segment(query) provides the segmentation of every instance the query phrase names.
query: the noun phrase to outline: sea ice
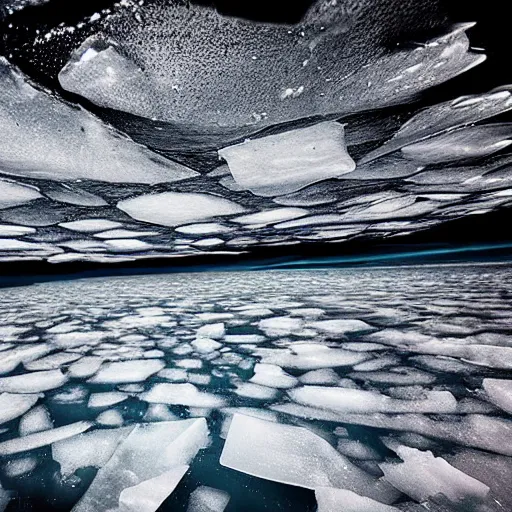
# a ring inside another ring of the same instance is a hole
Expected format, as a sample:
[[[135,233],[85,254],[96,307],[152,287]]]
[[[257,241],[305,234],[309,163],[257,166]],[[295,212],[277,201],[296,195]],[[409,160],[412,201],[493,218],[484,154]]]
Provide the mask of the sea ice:
[[[68,369],[68,375],[72,378],[87,378],[92,376],[98,371],[102,364],[103,358],[96,356],[85,356],[78,361],[72,364]]]
[[[42,197],[37,188],[24,185],[11,180],[0,179],[0,209],[9,208],[21,205]],[[1,67],[1,60],[0,62],[0,69]]]
[[[188,223],[206,220],[215,217],[237,214],[244,211],[243,207],[227,199],[210,194],[167,192],[156,194],[143,195],[118,202],[117,207],[134,219],[148,223],[171,227],[178,226]]]
[[[255,213],[234,218],[232,221],[241,224],[250,226],[252,225],[259,226],[263,226],[292,219],[300,218],[308,214],[308,210],[297,208],[277,208],[275,209],[265,210]]]
[[[60,387],[67,382],[68,377],[59,370],[48,370],[50,371],[45,371],[26,373],[10,377],[6,377],[0,378],[0,392],[15,393],[36,393],[46,391]]]
[[[237,382],[235,392],[239,396],[249,398],[257,400],[270,400],[274,399],[277,395],[277,390],[273,388],[249,382]]]
[[[3,352],[0,362],[0,374],[10,373],[12,371],[20,364],[29,362],[44,356],[52,351],[52,347],[45,343],[40,343],[36,344],[29,344],[16,347]]]
[[[117,384],[143,382],[152,375],[158,372],[165,367],[165,362],[155,359],[144,359],[138,360],[104,363],[99,370],[88,382],[95,384]]]
[[[299,377],[299,381],[303,384],[338,385],[340,379],[339,375],[331,368],[326,368],[324,369],[313,370],[304,374]]]
[[[96,418],[96,423],[103,426],[108,427],[119,427],[123,425],[124,421],[123,416],[119,410],[115,409],[109,409],[99,414]]]
[[[281,367],[274,365],[257,363],[254,368],[254,375],[249,382],[260,385],[269,387],[271,388],[286,389],[292,388],[298,384],[298,379],[284,372]]]
[[[158,383],[153,385],[149,391],[141,395],[141,399],[150,403],[159,403],[173,405],[184,405],[194,407],[202,407],[213,408],[225,405],[225,401],[222,397],[209,393],[200,391],[193,384],[187,383],[182,384],[168,383]]]
[[[327,320],[311,322],[309,326],[320,331],[330,334],[336,334],[341,335],[349,333],[354,333],[368,331],[372,330],[373,328],[365,322],[360,320],[346,319],[337,319],[333,320]]]
[[[304,323],[302,319],[289,317],[273,317],[271,318],[264,319],[259,322],[258,327],[268,336],[274,337],[287,336],[294,333],[299,332],[303,329]]]
[[[53,423],[47,408],[43,405],[39,405],[30,410],[21,417],[19,425],[19,432],[20,436],[24,436],[53,428]]]
[[[468,498],[481,500],[485,499],[490,491],[489,487],[450,465],[447,461],[440,457],[434,457],[432,452],[419,450],[401,445],[395,450],[404,463],[384,463],[378,464],[384,473],[384,478],[394,486],[415,500],[421,503],[440,494],[444,495],[450,502],[457,504]]]
[[[69,222],[61,223],[60,226],[66,229],[79,232],[88,233],[93,233],[116,228],[123,226],[118,222],[109,220],[107,219],[95,218],[93,219],[85,219]]]
[[[483,387],[491,402],[510,414],[512,414],[512,380],[487,378],[483,380]]]
[[[155,512],[161,503],[173,490],[186,471],[184,467],[189,465],[199,450],[206,447],[208,443],[208,428],[204,418],[188,420],[145,424],[138,424],[118,447],[105,465],[101,468],[87,491],[79,502],[73,507],[73,512],[105,512],[119,507],[123,510],[149,512]],[[151,496],[151,489],[155,489],[155,495]],[[177,478],[169,478],[172,474]],[[181,477],[176,476],[181,471]]]
[[[49,355],[40,359],[29,362],[24,363],[24,367],[28,370],[32,371],[49,370],[61,368],[61,367],[80,359],[81,355],[65,352],[58,352],[58,353]]]
[[[0,424],[3,424],[24,414],[35,405],[39,398],[39,395],[35,394],[20,394],[0,393]]]
[[[112,391],[113,392],[94,393],[89,396],[88,407],[92,408],[96,408],[109,407],[116,404],[121,402],[127,399],[128,395],[124,393]]]
[[[193,491],[190,495],[187,510],[187,512],[223,512],[230,500],[230,496],[227,492],[217,489],[205,486],[200,486]]]
[[[353,464],[334,449],[329,443],[306,428],[269,422],[261,419],[235,414],[232,421],[220,460],[222,465],[250,475],[269,480],[311,489],[322,487],[336,487],[348,489],[386,503],[392,503],[399,495],[392,488],[377,480]]]
[[[224,323],[216,323],[212,324],[208,324],[203,326],[198,329],[196,334],[198,338],[208,338],[216,340],[223,338],[225,334],[225,328]]]
[[[364,496],[361,496],[349,490],[324,487],[319,487],[315,489],[315,495],[318,507],[317,512],[398,512],[399,509],[379,502]]]
[[[195,350],[200,353],[210,353],[215,351],[222,347],[222,344],[212,339],[205,337],[199,337],[191,343]]]

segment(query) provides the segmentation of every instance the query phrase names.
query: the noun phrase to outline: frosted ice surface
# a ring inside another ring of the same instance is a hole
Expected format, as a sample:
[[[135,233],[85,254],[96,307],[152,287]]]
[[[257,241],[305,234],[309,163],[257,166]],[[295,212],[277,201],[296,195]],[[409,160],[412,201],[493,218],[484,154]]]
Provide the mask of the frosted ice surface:
[[[174,489],[181,477],[170,478],[171,474],[177,475],[183,467],[190,464],[200,449],[205,448],[208,443],[208,429],[205,419],[201,418],[187,420],[136,425],[131,432],[118,447],[110,459],[99,471],[93,482],[77,505],[73,508],[73,512],[103,512],[127,505],[128,510],[141,510],[133,507],[141,506],[153,486],[157,489],[159,498],[163,501]],[[142,510],[154,512],[160,504],[153,503],[148,509]]]
[[[193,193],[163,192],[165,193],[144,195],[118,202],[117,207],[133,218],[137,220],[159,225],[173,227],[188,223],[200,221],[215,217],[237,214],[244,211],[243,207],[229,200],[214,195]]]
[[[118,446],[130,433],[134,426],[117,429],[101,429],[83,433],[70,438],[54,442],[51,447],[53,459],[59,463],[61,474],[66,477],[72,474],[79,468],[92,467],[100,468],[104,466],[109,460]]]
[[[185,405],[195,407],[219,407],[225,405],[225,401],[222,397],[209,393],[200,391],[197,387],[189,383],[182,384],[166,383],[158,383],[153,385],[149,391],[141,395],[141,399],[151,403],[176,404]]]
[[[0,424],[3,424],[24,414],[38,401],[39,397],[37,394],[20,394],[0,393]]]
[[[87,421],[81,421],[71,424],[35,433],[5,441],[0,443],[0,455],[5,456],[32,450],[49,445],[60,440],[72,437],[82,433],[88,430],[92,427],[92,423]]]
[[[99,408],[112,406],[125,400],[129,397],[127,394],[119,392],[105,392],[101,393],[94,393],[90,395],[88,403],[88,407],[93,408]]]
[[[314,370],[305,373],[299,377],[299,381],[304,384],[322,384],[329,385],[327,384],[336,385],[339,383],[340,379],[339,375],[335,371],[330,368]]]
[[[70,365],[68,369],[68,375],[72,378],[86,378],[90,377],[96,373],[102,365],[103,358],[96,356],[84,356],[78,361]]]
[[[215,324],[210,324],[202,326],[198,329],[196,334],[198,338],[210,338],[215,340],[222,339],[225,334],[225,327],[224,323],[213,323]]]
[[[74,186],[67,184],[60,185],[53,185],[52,187],[44,189],[44,195],[56,201],[79,206],[91,207],[98,207],[107,206],[108,204],[104,199],[99,196],[86,191]]]
[[[154,359],[148,360],[137,360],[105,363],[93,377],[89,379],[89,383],[100,384],[114,384],[142,382],[152,375],[159,372],[166,364],[162,361]]]
[[[84,110],[70,105],[31,86],[22,74],[2,58],[0,62],[0,82],[3,93],[0,102],[0,120],[3,130],[10,133],[9,139],[0,144],[0,155],[4,166],[3,171],[13,175],[58,180],[90,179],[115,183],[156,183],[176,181],[196,176],[196,172],[162,157],[135,143],[126,137],[103,124],[95,117]]]
[[[278,209],[267,210],[234,218],[232,221],[238,223],[246,225],[255,225],[260,226],[284,221],[297,218],[302,217],[308,214],[307,210],[299,208],[276,208]]]
[[[400,445],[396,450],[403,463],[384,463],[378,464],[384,473],[384,478],[397,488],[418,502],[423,502],[440,494],[444,495],[451,502],[457,504],[468,498],[485,499],[490,490],[488,486],[482,483],[450,465],[447,461],[440,457],[434,457],[431,452],[426,452]]]
[[[264,319],[259,322],[258,327],[265,332],[267,336],[275,337],[284,336],[299,332],[304,328],[304,322],[300,318],[282,317],[274,317],[272,318]]]
[[[373,328],[365,322],[358,320],[353,320],[349,319],[345,320],[341,319],[335,320],[327,320],[312,322],[310,326],[323,332],[331,334],[342,334],[360,332],[371,330]]]
[[[377,392],[336,387],[305,386],[288,391],[292,400],[303,405],[322,408],[340,413],[373,413],[377,412],[392,413],[410,412],[435,413],[454,413],[456,409],[456,401],[453,395],[447,391],[432,391],[426,392],[426,398],[418,400],[400,400],[388,397]]]
[[[37,188],[24,185],[10,180],[0,179],[0,209],[9,208],[27,203],[42,197]]]
[[[60,352],[58,353],[49,355],[39,359],[29,362],[24,363],[24,367],[28,370],[34,371],[43,370],[48,370],[61,368],[61,367],[80,359],[81,355],[64,352]]]
[[[30,344],[18,346],[2,353],[2,357],[0,359],[0,375],[13,371],[19,364],[29,362],[50,353],[52,349],[49,344],[41,343],[39,344]]]
[[[69,230],[87,233],[93,233],[116,228],[123,226],[121,223],[113,221],[106,219],[96,218],[92,219],[83,219],[76,221],[61,223],[60,226]]]
[[[200,224],[191,224],[178,227],[175,230],[176,232],[189,235],[209,235],[226,233],[231,231],[233,229],[218,223],[202,223]]]
[[[329,443],[306,428],[269,422],[261,419],[236,414],[233,418],[221,456],[220,463],[225,466],[260,478],[311,489],[319,487],[342,487],[390,504],[397,496],[393,489],[381,483],[354,465],[335,450]]]
[[[35,407],[23,415],[20,420],[19,427],[18,427],[20,436],[24,436],[53,428],[53,424],[48,410],[43,404]]]
[[[223,512],[230,500],[230,496],[227,492],[217,489],[205,486],[200,486],[193,491],[190,495],[188,505],[187,512]]]
[[[349,490],[324,487],[319,487],[315,489],[315,495],[319,512],[398,512],[398,508],[381,503],[364,496],[361,496]]]
[[[12,460],[7,461],[3,466],[3,470],[5,474],[8,478],[16,478],[31,472],[37,467],[38,463],[37,458],[28,456]],[[0,505],[0,510],[4,510],[1,507],[1,502]]]
[[[324,122],[313,126],[255,139],[246,140],[245,142],[219,150],[219,156],[225,159],[235,180],[241,187],[261,196],[278,196],[294,192],[308,185],[326,179],[336,177],[355,170],[355,164],[346,149],[343,125],[333,122]]]
[[[59,370],[50,370],[48,371],[43,371],[27,373],[9,377],[0,378],[0,392],[15,393],[34,393],[51,390],[60,387],[68,381],[68,377]]]
[[[236,382],[236,388],[234,392],[239,396],[249,398],[256,400],[261,400],[265,401],[274,399],[277,395],[277,390],[272,387],[269,387],[265,385],[256,384],[251,382]]]
[[[483,380],[483,387],[491,402],[510,414],[512,414],[512,382],[511,380],[487,378]]]
[[[223,342],[231,344],[256,344],[261,343],[265,341],[265,337],[261,335],[255,334],[239,334],[237,335],[229,334],[224,337]]]
[[[222,344],[212,339],[201,337],[191,343],[192,347],[199,353],[210,353],[215,351],[222,347]]]
[[[267,386],[272,388],[287,389],[294,387],[298,384],[298,379],[284,372],[281,367],[269,364],[262,364],[260,363],[255,365],[254,370],[254,375],[250,380],[251,383]]]

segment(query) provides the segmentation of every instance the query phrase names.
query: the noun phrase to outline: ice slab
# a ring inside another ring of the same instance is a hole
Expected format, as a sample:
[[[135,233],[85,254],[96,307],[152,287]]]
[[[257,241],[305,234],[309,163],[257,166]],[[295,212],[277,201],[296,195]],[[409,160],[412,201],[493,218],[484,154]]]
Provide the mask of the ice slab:
[[[131,426],[117,429],[100,429],[89,432],[82,433],[70,438],[57,441],[52,444],[52,456],[54,460],[60,464],[60,469],[61,473],[64,477],[68,477],[78,469],[88,467],[101,468],[107,463],[120,443],[130,434],[134,427]]]
[[[197,176],[195,171],[152,152],[104,124],[85,110],[64,102],[32,86],[21,73],[2,58],[0,62],[0,86],[3,92],[0,102],[0,122],[4,131],[12,135],[0,145],[0,157],[3,163],[3,171],[12,175],[43,179],[69,181],[85,179],[116,183],[141,183],[150,184],[177,181]]]
[[[334,320],[327,320],[311,322],[309,326],[322,332],[325,332],[329,334],[337,334],[341,335],[349,333],[354,333],[368,331],[374,329],[364,321],[352,319],[336,319]]]
[[[313,384],[336,385],[339,383],[340,379],[339,375],[331,368],[324,368],[326,369],[313,370],[308,372],[304,374],[299,377],[299,381],[303,384]]]
[[[68,381],[68,377],[59,370],[50,370],[48,371],[43,371],[27,373],[9,377],[0,378],[0,392],[15,393],[36,393],[46,391],[60,387]]]
[[[65,352],[60,352],[58,353],[49,355],[39,359],[29,362],[24,363],[24,367],[28,370],[32,371],[36,371],[56,369],[60,368],[79,359],[82,355]]]
[[[0,424],[3,424],[24,414],[39,400],[39,394],[22,394],[0,393]]]
[[[452,413],[456,411],[457,403],[453,395],[447,391],[426,391],[426,399],[412,400],[403,400],[391,398],[375,391],[369,391],[336,387],[316,386],[304,386],[289,391],[288,393],[292,400],[300,404],[329,410],[339,413],[374,413],[378,412],[393,413]]]
[[[20,436],[24,436],[43,431],[53,428],[53,424],[48,410],[44,405],[40,405],[35,407],[22,416],[18,427]]]
[[[444,495],[451,503],[458,504],[468,499],[475,500],[485,500],[490,490],[488,486],[455,468],[442,458],[433,456],[432,452],[420,450],[404,446],[400,446],[395,450],[404,463],[382,463],[378,465],[384,473],[384,478],[394,486],[415,500],[421,503],[440,494]]]
[[[30,434],[22,437],[13,439],[0,443],[0,456],[7,456],[32,450],[49,445],[58,441],[72,437],[82,433],[88,430],[93,426],[92,422],[85,421],[81,421],[75,423],[52,429]]]
[[[56,201],[79,206],[91,207],[98,207],[107,206],[108,204],[104,199],[97,195],[83,190],[78,187],[67,184],[56,185],[56,184],[52,186],[44,189],[44,194],[48,197]]]
[[[319,487],[315,489],[315,495],[319,512],[399,512],[398,508],[384,504],[364,496],[361,496],[349,490],[324,487]]]
[[[201,221],[220,216],[232,215],[242,213],[245,209],[236,203],[218,196],[207,194],[191,193],[163,192],[165,193],[144,195],[118,202],[117,207],[136,220],[169,227],[179,226],[188,223]]]
[[[149,391],[141,395],[141,399],[151,403],[156,403],[182,405],[194,407],[203,407],[210,408],[225,406],[225,400],[221,397],[210,393],[199,391],[197,387],[189,383],[178,384],[170,383],[158,383],[153,385]]]
[[[152,375],[157,373],[165,367],[165,362],[157,359],[143,359],[137,360],[104,363],[99,370],[88,382],[95,384],[117,384],[143,382]]]
[[[292,388],[298,384],[298,379],[288,374],[280,367],[275,365],[257,363],[254,368],[254,375],[249,382],[256,384],[273,388],[284,389]]]
[[[306,186],[319,181],[340,176],[355,169],[355,164],[346,149],[343,125],[333,122],[323,122],[307,128],[302,128],[260,138],[247,140],[242,143],[219,150],[219,156],[225,159],[237,184],[259,196],[277,196],[295,192]]]
[[[308,214],[308,210],[300,208],[275,208],[277,209],[264,210],[259,212],[238,217],[230,220],[243,225],[261,227],[270,224],[272,224],[302,217]]]
[[[212,339],[205,337],[199,337],[190,344],[197,352],[202,353],[210,353],[215,351],[222,347],[222,344]]]
[[[364,472],[336,451],[329,443],[306,428],[274,423],[252,417],[236,414],[233,418],[221,456],[220,463],[225,466],[250,475],[269,480],[310,489],[321,487],[338,487],[352,490],[356,493],[376,499],[385,503],[391,503],[398,497],[397,493],[390,487]]]
[[[286,317],[275,317],[264,319],[259,322],[258,327],[268,336],[274,337],[285,336],[302,331],[304,324],[303,320],[299,318]]]
[[[11,180],[0,179],[0,209],[9,208],[21,205],[42,197],[37,188],[24,185]],[[1,67],[1,60],[0,65]]]
[[[103,362],[103,358],[96,356],[84,356],[78,361],[70,365],[68,369],[68,375],[72,378],[88,378],[95,374],[101,366]]]
[[[10,373],[12,371],[20,364],[29,362],[44,356],[52,351],[52,347],[45,343],[40,343],[36,344],[30,344],[18,346],[3,352],[0,361],[0,374]]]
[[[157,488],[160,502],[173,491],[175,486],[179,481],[177,474],[194,459],[199,450],[206,447],[208,443],[208,430],[205,419],[201,418],[188,420],[137,425],[119,446],[110,459],[99,471],[93,482],[82,498],[73,508],[73,512],[105,512],[112,509],[131,510],[141,510],[145,512],[154,512],[160,504],[152,500],[151,487]],[[171,472],[177,478],[171,478]]]
[[[94,393],[90,395],[88,403],[88,407],[92,408],[96,408],[109,407],[113,405],[117,404],[127,399],[129,395],[120,392],[112,391],[113,392]]]
[[[510,414],[512,414],[512,380],[487,378],[483,380],[483,387],[491,402]]]
[[[75,221],[58,224],[63,228],[75,231],[86,233],[93,233],[116,228],[123,226],[118,222],[100,218],[92,218],[90,219],[83,219]]]
[[[213,323],[215,324],[210,324],[202,326],[198,329],[196,334],[198,338],[209,338],[214,340],[218,340],[223,338],[225,334],[225,327],[224,323]]]
[[[236,388],[234,392],[239,396],[256,400],[261,400],[265,401],[274,399],[277,395],[277,390],[271,387],[266,386],[257,384],[250,382],[235,382]]]
[[[223,512],[230,500],[230,496],[227,492],[217,489],[205,486],[200,486],[193,491],[190,495],[187,510],[187,512]]]

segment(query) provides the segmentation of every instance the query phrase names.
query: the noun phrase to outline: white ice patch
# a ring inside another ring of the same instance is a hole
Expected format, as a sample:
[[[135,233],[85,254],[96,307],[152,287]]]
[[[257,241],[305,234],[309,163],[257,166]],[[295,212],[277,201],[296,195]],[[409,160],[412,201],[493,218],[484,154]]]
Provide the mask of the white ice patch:
[[[272,318],[264,319],[259,322],[258,327],[268,336],[273,337],[288,336],[288,335],[301,332],[304,326],[303,320],[299,318],[285,317],[274,317]]]
[[[0,178],[0,209],[10,208],[21,205],[42,197],[38,190],[34,187],[27,186],[13,181],[8,181]],[[1,66],[1,60],[0,62],[0,68]]]
[[[22,415],[28,411],[39,399],[39,395],[35,394],[18,394],[2,393],[0,396],[0,424],[5,423]]]
[[[183,224],[205,220],[218,216],[234,215],[243,212],[244,208],[233,202],[215,195],[194,193],[163,192],[165,193],[144,195],[118,202],[117,207],[136,220],[169,227],[179,226]]]
[[[0,392],[15,393],[36,393],[46,391],[60,387],[68,381],[68,377],[59,370],[52,370],[48,371],[45,371],[26,373],[10,377],[6,377],[0,378]]]
[[[124,393],[118,392],[112,392],[94,393],[90,395],[88,403],[88,407],[93,408],[97,408],[108,407],[119,403],[127,399],[128,395]]]
[[[206,447],[208,443],[208,429],[205,419],[177,421],[137,425],[119,446],[110,459],[99,471],[91,485],[82,498],[74,507],[73,512],[105,512],[119,508],[126,511],[155,512],[168,495],[171,494],[199,450]]]
[[[116,228],[123,226],[118,222],[106,219],[96,218],[92,218],[90,219],[84,219],[76,221],[69,222],[58,224],[62,227],[70,230],[75,231],[86,233],[93,233]]]
[[[336,319],[334,320],[328,320],[313,322],[309,324],[310,327],[329,334],[344,335],[342,334],[361,332],[372,330],[373,328],[364,321],[352,319]]]
[[[215,323],[213,324],[208,324],[203,326],[199,328],[196,334],[198,338],[209,338],[214,340],[218,340],[223,338],[225,334],[225,328],[224,323]]]
[[[44,405],[40,405],[35,407],[22,416],[18,427],[20,436],[24,436],[43,431],[53,428],[53,423],[47,409]]]
[[[305,216],[309,213],[308,210],[297,208],[276,208],[278,209],[267,210],[234,218],[230,221],[245,225],[251,225],[262,226],[276,223]]]
[[[100,369],[88,382],[95,384],[117,384],[143,382],[152,375],[158,372],[165,367],[165,363],[161,360],[151,359],[136,360],[106,363],[102,365]]]
[[[184,405],[194,407],[200,407],[213,408],[225,405],[225,401],[222,397],[209,393],[199,391],[193,384],[187,383],[180,384],[168,383],[158,383],[153,385],[149,391],[141,395],[141,399],[151,403],[160,403],[172,405]]]
[[[250,475],[281,483],[312,489],[319,487],[338,487],[352,490],[357,493],[388,503],[392,502],[398,494],[390,487],[364,472],[336,451],[329,443],[306,428],[274,423],[236,413],[232,421],[220,460],[221,465]]]
[[[487,378],[483,380],[483,387],[491,402],[510,414],[512,414],[512,381],[510,380]]]
[[[346,149],[343,125],[333,122],[324,122],[310,127],[293,130],[278,134],[251,140],[219,150],[219,156],[225,159],[237,184],[259,196],[278,196],[294,192],[313,183],[330,178],[337,177],[355,170],[355,164]]]
[[[320,487],[314,490],[318,508],[317,512],[397,512],[400,510],[395,507],[384,504],[353,492],[349,490],[324,487]]]
[[[227,492],[217,489],[205,486],[200,486],[193,491],[190,495],[188,505],[187,512],[223,512],[230,500],[230,496]]]
[[[257,363],[254,368],[254,375],[250,380],[251,383],[269,387],[271,388],[286,389],[292,388],[298,384],[298,379],[284,372],[281,367],[274,365]]]

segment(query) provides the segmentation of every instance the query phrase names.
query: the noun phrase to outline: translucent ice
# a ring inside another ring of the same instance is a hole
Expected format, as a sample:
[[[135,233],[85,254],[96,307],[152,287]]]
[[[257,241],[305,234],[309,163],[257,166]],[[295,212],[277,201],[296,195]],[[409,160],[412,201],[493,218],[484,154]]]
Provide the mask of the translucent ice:
[[[223,512],[230,500],[230,496],[227,492],[217,489],[205,486],[200,486],[193,491],[190,495],[188,505],[187,512]]]
[[[219,155],[226,160],[236,182],[241,186],[259,196],[276,196],[294,192],[310,184],[350,172],[355,169],[355,164],[345,146],[343,125],[333,122],[325,122],[306,128],[302,128],[260,138],[248,140],[240,144],[219,150]]]

